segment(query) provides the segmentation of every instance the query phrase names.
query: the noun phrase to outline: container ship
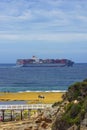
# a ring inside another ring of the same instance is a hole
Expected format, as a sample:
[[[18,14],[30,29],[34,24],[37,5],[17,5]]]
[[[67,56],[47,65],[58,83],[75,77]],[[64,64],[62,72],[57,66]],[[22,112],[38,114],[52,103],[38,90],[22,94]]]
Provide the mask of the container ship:
[[[67,67],[72,66],[73,66],[74,62],[68,59],[39,59],[35,56],[34,56],[30,59],[17,59],[16,64],[17,66],[22,67],[60,67],[69,66]]]

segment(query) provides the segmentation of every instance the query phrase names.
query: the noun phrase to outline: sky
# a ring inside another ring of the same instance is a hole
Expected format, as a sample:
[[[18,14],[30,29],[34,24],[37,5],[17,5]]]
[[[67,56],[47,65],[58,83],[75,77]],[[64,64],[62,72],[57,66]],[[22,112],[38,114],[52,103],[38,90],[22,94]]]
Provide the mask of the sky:
[[[34,55],[38,57],[39,58],[60,58],[58,59],[65,58],[70,59],[77,63],[83,63],[83,62],[87,63],[87,0],[0,0],[0,63],[16,63],[16,59],[27,58],[25,59],[30,58]]]

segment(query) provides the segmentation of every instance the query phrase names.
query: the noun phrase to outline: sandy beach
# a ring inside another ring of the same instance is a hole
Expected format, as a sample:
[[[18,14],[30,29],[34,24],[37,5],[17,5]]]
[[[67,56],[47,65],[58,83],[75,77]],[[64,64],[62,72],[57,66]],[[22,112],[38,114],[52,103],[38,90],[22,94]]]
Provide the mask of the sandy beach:
[[[13,93],[5,92],[1,92],[0,95],[0,101],[14,101],[18,100],[16,101],[20,100],[27,101],[27,103],[32,103],[30,104],[39,103],[52,103],[57,102],[62,100],[62,98],[61,98],[64,93],[65,92],[27,92]]]

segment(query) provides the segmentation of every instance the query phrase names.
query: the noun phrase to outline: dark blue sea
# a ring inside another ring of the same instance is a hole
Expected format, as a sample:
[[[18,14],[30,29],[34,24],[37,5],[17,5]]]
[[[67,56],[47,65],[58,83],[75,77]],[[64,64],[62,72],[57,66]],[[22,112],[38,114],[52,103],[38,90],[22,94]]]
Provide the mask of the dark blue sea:
[[[2,91],[7,92],[5,91],[13,92],[30,91],[66,91],[69,86],[76,82],[79,82],[87,78],[87,63],[77,63],[79,64],[74,64],[73,67],[18,67],[14,64],[0,64],[0,91]]]

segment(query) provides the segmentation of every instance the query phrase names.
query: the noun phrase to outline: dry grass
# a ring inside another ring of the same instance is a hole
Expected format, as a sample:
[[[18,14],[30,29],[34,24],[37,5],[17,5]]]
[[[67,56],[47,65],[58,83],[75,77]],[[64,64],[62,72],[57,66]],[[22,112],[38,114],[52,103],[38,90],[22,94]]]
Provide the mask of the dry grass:
[[[23,92],[21,93],[0,93],[0,101],[7,101],[20,100],[24,100],[29,102],[27,103],[33,103],[31,104],[36,103],[53,103],[59,101],[61,101],[63,99],[61,98],[64,93],[62,92]],[[44,96],[44,98],[38,98],[39,94],[40,95]]]

